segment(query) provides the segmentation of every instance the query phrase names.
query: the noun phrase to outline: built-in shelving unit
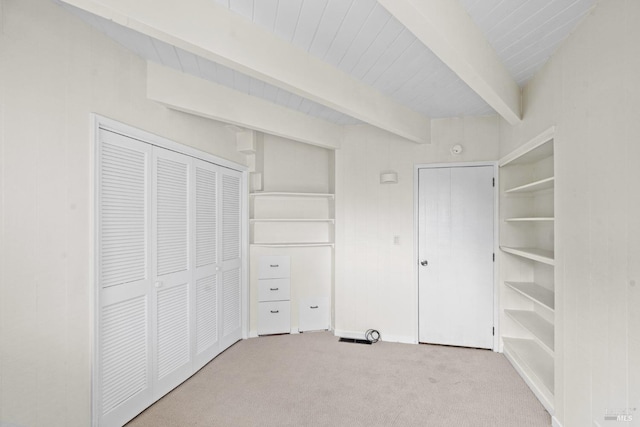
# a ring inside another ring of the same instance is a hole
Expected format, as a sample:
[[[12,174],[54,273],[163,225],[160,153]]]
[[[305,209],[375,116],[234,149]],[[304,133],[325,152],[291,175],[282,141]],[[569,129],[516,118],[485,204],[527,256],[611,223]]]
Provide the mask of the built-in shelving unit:
[[[251,233],[251,244],[256,246],[271,247],[311,247],[328,246],[333,247],[333,227],[335,223],[333,216],[333,206],[334,194],[328,193],[277,192],[255,192],[250,194],[252,200],[250,224],[252,228]]]
[[[505,221],[508,222],[529,222],[550,221],[554,221],[554,217],[524,217],[520,218],[506,218]]]
[[[535,283],[531,282],[505,282],[506,286],[519,293],[533,302],[540,305],[553,312],[555,308],[555,296],[554,292]]]
[[[249,193],[250,197],[294,197],[298,198],[303,197],[319,198],[323,198],[334,199],[334,194],[330,193],[313,193],[291,192],[255,192],[253,193]]]
[[[278,247],[282,248],[291,247],[334,247],[334,243],[325,243],[321,242],[319,243],[257,243],[251,244],[251,246],[260,247]]]
[[[501,249],[505,252],[516,255],[539,262],[551,265],[555,263],[553,251],[538,248],[524,247],[515,247],[501,246]]]
[[[501,261],[500,266],[503,282],[501,288],[501,335],[504,354],[530,387],[551,415],[554,409],[555,295],[555,249],[554,237],[555,217],[554,208],[555,188],[554,165],[554,131],[553,127],[505,157],[499,162],[501,191],[500,210],[501,226],[500,235]]]

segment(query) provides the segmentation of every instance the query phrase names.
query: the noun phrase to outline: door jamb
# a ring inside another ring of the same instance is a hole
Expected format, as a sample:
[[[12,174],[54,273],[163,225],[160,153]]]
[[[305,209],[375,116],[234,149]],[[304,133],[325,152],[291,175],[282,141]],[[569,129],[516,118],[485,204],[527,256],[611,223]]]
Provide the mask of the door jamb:
[[[476,162],[462,162],[442,163],[414,164],[414,230],[413,234],[414,238],[414,279],[415,283],[414,292],[415,313],[416,325],[414,337],[414,342],[419,344],[419,260],[419,173],[420,169],[490,166],[493,167],[495,182],[493,194],[494,200],[494,233],[493,250],[496,255],[499,246],[499,184],[498,161],[480,161]],[[499,312],[500,299],[499,298],[499,261],[500,257],[496,256],[493,268],[494,279],[493,288],[493,318],[494,330],[492,351],[499,352],[500,323]]]

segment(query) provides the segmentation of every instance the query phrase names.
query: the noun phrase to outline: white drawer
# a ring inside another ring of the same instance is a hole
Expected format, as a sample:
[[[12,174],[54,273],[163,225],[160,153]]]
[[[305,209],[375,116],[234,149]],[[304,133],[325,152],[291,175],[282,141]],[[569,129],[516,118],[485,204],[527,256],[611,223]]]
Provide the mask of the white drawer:
[[[284,333],[290,333],[290,301],[277,301],[275,302],[262,302],[258,303],[258,334],[262,335]]]
[[[324,330],[329,329],[330,325],[330,301],[329,297],[316,297],[312,298],[304,298],[300,300],[299,307],[299,323],[298,327],[299,331]]]
[[[262,256],[258,258],[258,279],[290,278],[290,256]]]
[[[258,279],[258,302],[271,301],[282,301],[290,299],[290,279],[286,278],[287,279]]]

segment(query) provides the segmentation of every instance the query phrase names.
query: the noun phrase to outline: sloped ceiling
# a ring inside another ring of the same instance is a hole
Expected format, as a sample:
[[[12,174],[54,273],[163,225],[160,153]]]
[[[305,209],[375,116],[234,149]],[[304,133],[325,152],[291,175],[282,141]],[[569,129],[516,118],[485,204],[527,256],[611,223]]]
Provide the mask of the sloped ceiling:
[[[258,28],[264,36],[246,40],[246,50],[255,49],[267,34],[275,36],[290,54],[277,58],[284,69],[307,57],[309,61],[320,61],[341,72],[330,74],[339,88],[354,82],[365,86],[375,101],[369,112],[341,105],[340,97],[314,92],[301,83],[297,86],[272,75],[267,76],[259,70],[247,72],[247,65],[218,59],[221,53],[206,57],[201,50],[185,48],[159,36],[156,28],[147,31],[129,23],[142,18],[126,16],[130,7],[122,0],[58,0],[84,20],[145,59],[319,119],[340,125],[366,122],[405,136],[420,133],[404,123],[395,126],[392,119],[384,120],[381,116],[406,106],[406,115],[416,114],[414,119],[501,114],[510,122],[519,119],[518,103],[509,98],[508,91],[519,97],[519,91],[544,64],[593,6],[596,0],[457,0],[433,0],[427,3],[413,0],[186,0],[176,6],[176,19],[186,19],[192,6],[194,15],[205,9],[215,16],[200,18],[199,23],[211,18],[211,29],[222,19],[239,16],[248,24]],[[159,2],[141,1],[152,9]],[[320,81],[330,76],[319,74],[316,78]],[[331,81],[323,81],[325,89],[331,86]],[[217,7],[209,10],[210,2],[215,2]],[[419,143],[420,137],[408,137]],[[380,107],[379,117],[375,107]]]

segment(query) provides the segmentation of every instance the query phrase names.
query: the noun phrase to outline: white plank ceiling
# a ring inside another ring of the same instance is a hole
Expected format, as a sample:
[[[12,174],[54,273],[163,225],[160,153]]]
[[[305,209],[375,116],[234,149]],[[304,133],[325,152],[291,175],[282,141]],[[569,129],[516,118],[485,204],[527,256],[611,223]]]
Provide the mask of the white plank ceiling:
[[[432,118],[495,114],[493,109],[406,28],[375,0],[213,0],[311,55],[332,65],[354,78],[363,82],[399,103]],[[538,71],[594,4],[596,0],[458,0],[482,32],[515,81],[522,87]],[[266,100],[338,124],[360,123],[356,119],[236,71],[78,9],[70,8],[80,17],[141,57]]]

